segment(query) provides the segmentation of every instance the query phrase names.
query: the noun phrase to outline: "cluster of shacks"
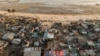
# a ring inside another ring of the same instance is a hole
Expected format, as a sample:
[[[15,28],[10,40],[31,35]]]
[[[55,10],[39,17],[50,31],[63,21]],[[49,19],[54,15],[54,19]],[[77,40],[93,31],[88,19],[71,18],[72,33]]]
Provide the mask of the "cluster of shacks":
[[[3,56],[34,56],[100,56],[100,25],[100,21],[98,20],[81,20],[73,22],[68,22],[65,24],[62,23],[64,22],[51,22],[51,24],[45,24],[47,25],[42,24],[45,22],[38,20],[38,18],[29,17],[17,16],[14,17],[10,16],[0,16],[0,38],[0,53],[4,53],[4,55]]]

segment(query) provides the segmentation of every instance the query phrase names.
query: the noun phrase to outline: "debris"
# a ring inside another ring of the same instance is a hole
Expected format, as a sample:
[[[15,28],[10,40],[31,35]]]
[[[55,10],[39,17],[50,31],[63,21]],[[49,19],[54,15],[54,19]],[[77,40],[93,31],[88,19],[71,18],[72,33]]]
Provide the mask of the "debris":
[[[21,43],[21,39],[13,39],[12,42],[13,44],[18,45]]]
[[[11,32],[4,34],[2,38],[2,39],[7,40],[12,40],[14,38],[15,34],[13,33],[9,33]]]

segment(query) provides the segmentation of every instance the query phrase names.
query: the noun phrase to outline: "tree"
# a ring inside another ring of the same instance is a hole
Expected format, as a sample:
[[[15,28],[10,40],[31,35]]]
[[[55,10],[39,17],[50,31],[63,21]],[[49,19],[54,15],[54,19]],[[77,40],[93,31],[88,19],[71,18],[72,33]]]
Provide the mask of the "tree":
[[[9,9],[6,10],[10,13],[12,11]]]
[[[8,13],[13,13],[13,17],[14,16],[14,12],[17,10],[13,9],[7,9]]]
[[[14,9],[12,9],[12,13],[13,13],[17,10]]]

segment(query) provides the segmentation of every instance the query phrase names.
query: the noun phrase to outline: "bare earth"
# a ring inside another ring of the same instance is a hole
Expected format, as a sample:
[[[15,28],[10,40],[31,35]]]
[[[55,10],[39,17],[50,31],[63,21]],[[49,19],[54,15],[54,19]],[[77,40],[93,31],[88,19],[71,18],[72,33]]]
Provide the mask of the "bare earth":
[[[100,5],[70,5],[66,4],[58,5],[50,5],[39,3],[0,3],[0,10],[6,11],[8,9],[16,9],[17,12],[21,12],[32,13],[37,13],[41,14],[39,13],[44,14],[75,14],[73,15],[80,14],[86,14],[84,15],[89,14],[100,14]]]
[[[82,19],[83,20],[87,19],[94,20],[100,20],[100,15],[99,17],[100,13],[100,5],[65,5],[67,4],[61,5],[50,5],[39,3],[9,3],[11,4],[7,3],[0,3],[0,7],[1,13],[0,11],[1,14],[10,15],[14,15],[12,14],[14,13],[7,13],[7,9],[15,9],[16,11],[14,14],[15,16],[24,16],[33,17],[37,17],[41,20],[44,20],[57,22],[61,21],[62,22],[74,21]]]
[[[17,16],[23,16],[30,17],[39,18],[37,19],[47,21],[60,22],[65,22],[76,21],[81,19],[82,20],[88,20],[86,19],[91,20],[100,20],[100,16],[95,14],[95,15],[90,14],[92,15],[69,15],[71,14],[67,15],[65,15],[61,14],[63,15],[59,14],[61,15],[55,14],[40,14],[26,13],[17,12],[13,13],[9,13],[4,11],[0,11],[0,14],[9,15],[7,16],[11,15],[14,16],[12,15]]]

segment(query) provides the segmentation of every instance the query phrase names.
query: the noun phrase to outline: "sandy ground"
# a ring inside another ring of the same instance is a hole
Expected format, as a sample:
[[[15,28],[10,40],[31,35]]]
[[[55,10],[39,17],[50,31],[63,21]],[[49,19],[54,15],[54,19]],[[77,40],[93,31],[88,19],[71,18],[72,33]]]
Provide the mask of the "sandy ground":
[[[52,21],[56,21],[54,22],[59,21],[65,22],[72,21],[76,21],[81,19],[82,20],[88,20],[86,19],[91,20],[100,20],[100,15],[69,15],[71,14],[67,15],[60,15],[56,14],[58,15],[54,14],[40,14],[26,13],[17,12],[13,13],[9,13],[5,11],[0,11],[0,14],[6,15],[10,15],[14,16],[12,15],[17,16],[21,16],[32,17],[37,18],[41,20],[46,20],[50,21],[48,20]]]
[[[66,4],[58,5],[50,5],[39,3],[0,3],[0,10],[5,11],[8,9],[15,9],[17,13],[18,12],[32,13],[36,13],[41,14],[39,13],[44,14],[69,14],[67,15],[71,14],[75,14],[73,15],[80,14],[100,14],[100,5],[70,5]]]

